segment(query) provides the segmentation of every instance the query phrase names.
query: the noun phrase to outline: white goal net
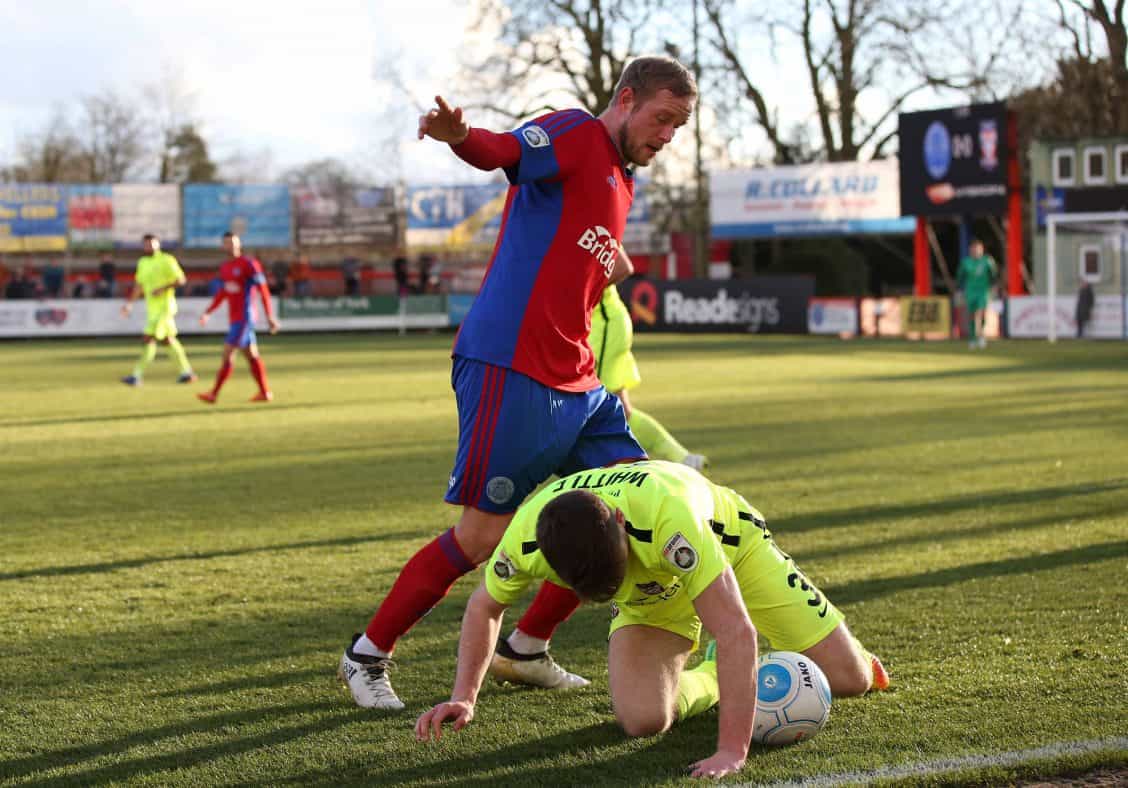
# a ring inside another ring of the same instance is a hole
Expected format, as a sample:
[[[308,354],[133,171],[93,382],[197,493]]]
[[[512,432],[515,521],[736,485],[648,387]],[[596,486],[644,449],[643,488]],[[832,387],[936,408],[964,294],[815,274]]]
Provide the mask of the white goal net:
[[[1128,272],[1128,212],[1099,212],[1101,213],[1050,214],[1046,215],[1047,337],[1053,343],[1060,335],[1070,332],[1079,337],[1111,337],[1128,338],[1128,306],[1125,301]],[[1077,321],[1077,304],[1086,283],[1094,296],[1088,322],[1080,326]]]

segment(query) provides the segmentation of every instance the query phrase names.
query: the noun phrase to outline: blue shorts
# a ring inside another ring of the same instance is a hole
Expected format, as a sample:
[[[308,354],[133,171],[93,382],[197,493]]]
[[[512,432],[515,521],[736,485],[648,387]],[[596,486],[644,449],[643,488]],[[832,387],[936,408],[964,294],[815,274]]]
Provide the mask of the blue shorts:
[[[257,343],[252,321],[248,320],[231,323],[225,339],[225,344],[239,348],[246,348]]]
[[[601,386],[589,392],[576,393],[556,391],[520,373],[456,355],[451,376],[459,415],[459,444],[445,499],[448,503],[471,506],[490,513],[513,513],[528,494],[553,474],[564,476],[581,470],[645,458],[646,454],[629,430],[620,400]]]

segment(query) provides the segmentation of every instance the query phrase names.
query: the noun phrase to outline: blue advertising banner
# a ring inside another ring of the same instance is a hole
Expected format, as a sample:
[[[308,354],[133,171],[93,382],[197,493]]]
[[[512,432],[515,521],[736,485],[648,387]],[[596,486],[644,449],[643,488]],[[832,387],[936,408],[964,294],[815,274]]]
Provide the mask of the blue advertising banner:
[[[406,235],[407,246],[415,248],[461,249],[492,246],[498,230],[507,192],[507,184],[409,187]]]
[[[186,184],[183,193],[184,217],[184,246],[191,248],[220,248],[222,234],[229,232],[239,235],[245,247],[252,251],[258,247],[289,247],[292,242],[292,207],[289,187],[284,185],[240,185]]]
[[[58,184],[0,184],[0,252],[35,252],[64,251],[67,246],[67,222],[66,187]]]

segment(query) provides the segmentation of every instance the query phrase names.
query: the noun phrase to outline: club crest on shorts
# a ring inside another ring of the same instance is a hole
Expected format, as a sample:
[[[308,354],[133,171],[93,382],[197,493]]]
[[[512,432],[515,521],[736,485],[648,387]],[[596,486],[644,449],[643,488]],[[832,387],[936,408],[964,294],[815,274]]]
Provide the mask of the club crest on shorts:
[[[662,551],[663,556],[672,564],[681,571],[688,571],[694,569],[698,562],[698,555],[696,551],[679,531],[667,542]]]
[[[515,490],[515,486],[513,481],[506,477],[497,476],[488,481],[486,490],[487,496],[491,502],[499,505],[507,503],[512,497]]]
[[[540,127],[535,125],[531,125],[521,131],[522,135],[530,147],[537,148],[548,146],[551,140],[545,130]]]
[[[492,568],[495,575],[502,580],[507,580],[517,573],[515,566],[507,555],[504,550],[499,552],[498,557],[495,561]]]

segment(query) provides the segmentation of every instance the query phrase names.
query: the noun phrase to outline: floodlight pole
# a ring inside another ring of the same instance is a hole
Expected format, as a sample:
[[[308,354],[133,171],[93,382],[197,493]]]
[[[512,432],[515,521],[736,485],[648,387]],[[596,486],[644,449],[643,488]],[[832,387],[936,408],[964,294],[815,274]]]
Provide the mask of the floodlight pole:
[[[709,273],[710,237],[709,217],[705,196],[705,176],[703,162],[701,118],[701,78],[700,41],[698,0],[693,0],[692,8],[693,62],[693,74],[698,87],[697,105],[693,113],[695,141],[695,192],[694,273],[696,277],[707,278]]]
[[[1122,324],[1122,339],[1128,339],[1128,283],[1126,283],[1126,275],[1128,275],[1128,261],[1126,261],[1126,254],[1128,254],[1128,231],[1122,229],[1119,235],[1120,239],[1120,261],[1121,265],[1120,278],[1120,285]]]
[[[1052,214],[1046,217],[1047,229],[1047,278],[1048,286],[1047,295],[1048,321],[1048,341],[1052,343],[1056,342],[1056,316],[1055,312],[1056,290],[1056,226],[1057,216]]]

